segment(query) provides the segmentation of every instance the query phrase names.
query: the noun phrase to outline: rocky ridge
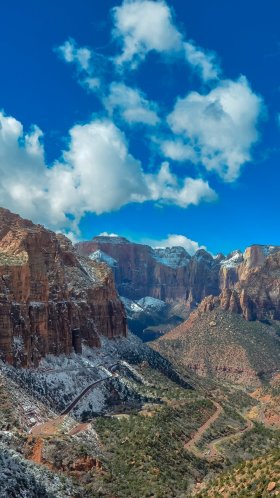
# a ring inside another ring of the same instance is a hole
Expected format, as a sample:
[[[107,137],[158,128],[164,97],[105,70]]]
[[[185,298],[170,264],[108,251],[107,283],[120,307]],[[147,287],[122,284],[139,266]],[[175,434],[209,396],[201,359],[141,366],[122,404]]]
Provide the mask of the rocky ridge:
[[[110,265],[113,271],[117,288],[120,295],[133,300],[137,300],[147,296],[166,301],[186,298],[186,285],[188,264],[190,257],[183,248],[172,248],[163,252],[160,248],[155,250],[146,245],[130,243],[127,239],[120,237],[112,237],[98,236],[91,241],[78,243],[76,247],[79,253],[84,256],[104,262]]]
[[[41,358],[50,353],[55,355],[70,354],[74,348],[78,353],[81,349],[81,344],[84,340],[91,347],[99,346],[101,335],[111,338],[126,336],[126,322],[124,309],[115,289],[112,274],[108,266],[79,256],[68,239],[20,217],[1,207],[0,213],[0,351],[2,359],[15,365],[37,366]]]
[[[202,302],[199,307],[201,311],[213,310],[218,307],[222,309],[240,314],[247,320],[280,320],[280,246],[265,246],[255,245],[246,249],[244,255],[235,253],[232,257],[227,260],[222,262],[220,273],[220,284],[221,292],[219,296],[208,296]]]
[[[182,247],[152,249],[146,245],[132,243],[121,237],[99,236],[90,241],[78,243],[77,249],[80,254],[106,263],[112,268],[118,290],[121,296],[135,301],[148,296],[167,302],[182,301],[186,302],[187,309],[192,310],[203,301],[201,309],[210,310],[217,307],[242,314],[247,320],[264,319],[280,319],[280,246],[254,245],[247,248],[244,253],[238,250],[231,253],[227,256],[219,254],[215,257],[201,248],[192,258]]]
[[[263,379],[268,379],[279,370],[280,362],[280,344],[278,322],[263,323],[256,321],[247,321],[240,315],[217,308],[211,311],[202,311],[200,307],[190,315],[189,319],[151,344],[154,349],[177,365],[181,365],[195,372],[198,376],[215,379],[226,380],[236,384],[242,384],[248,386],[259,386]]]

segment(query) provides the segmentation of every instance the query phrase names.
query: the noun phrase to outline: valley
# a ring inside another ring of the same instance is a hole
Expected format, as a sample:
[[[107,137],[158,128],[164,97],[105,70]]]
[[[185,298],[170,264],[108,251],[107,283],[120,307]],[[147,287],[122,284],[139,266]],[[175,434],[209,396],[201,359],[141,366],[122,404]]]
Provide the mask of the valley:
[[[74,247],[68,239],[2,209],[0,215],[0,497],[89,498],[93,497],[122,498],[249,497],[276,496],[280,493],[279,468],[280,420],[279,415],[280,342],[279,299],[280,248],[273,246],[253,246],[245,251],[214,257],[201,249],[192,257],[184,249],[156,250],[119,238],[101,237]]]

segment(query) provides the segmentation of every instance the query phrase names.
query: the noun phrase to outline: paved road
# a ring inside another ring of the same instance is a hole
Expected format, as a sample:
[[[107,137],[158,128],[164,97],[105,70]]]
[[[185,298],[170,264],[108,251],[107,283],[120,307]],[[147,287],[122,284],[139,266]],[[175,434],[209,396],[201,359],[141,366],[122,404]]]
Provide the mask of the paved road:
[[[98,380],[86,387],[78,396],[74,401],[72,401],[70,405],[65,409],[61,412],[61,415],[65,415],[69,413],[77,404],[90,390],[94,388],[101,383],[108,379],[112,377],[112,375],[108,375],[108,376]]]
[[[83,390],[60,414],[59,416],[54,419],[51,419],[41,424],[37,424],[29,431],[33,434],[40,435],[49,435],[54,434],[59,426],[63,421],[65,417],[79,402],[89,391],[97,386],[103,382],[113,377],[119,375],[115,372],[110,374],[110,370],[111,370],[119,364],[117,363],[104,368],[104,370],[108,371],[109,375],[92,383]],[[99,369],[100,368],[104,367],[99,365]]]

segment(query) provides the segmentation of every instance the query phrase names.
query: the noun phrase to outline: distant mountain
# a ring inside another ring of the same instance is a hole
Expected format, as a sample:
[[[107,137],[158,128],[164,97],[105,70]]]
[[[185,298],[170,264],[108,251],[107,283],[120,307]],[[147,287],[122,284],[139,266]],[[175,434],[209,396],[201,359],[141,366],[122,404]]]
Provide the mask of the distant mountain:
[[[123,237],[115,236],[97,236],[90,241],[78,243],[76,247],[79,254],[89,257],[93,261],[104,262],[112,269],[118,291],[125,306],[130,329],[144,340],[153,340],[180,324],[188,317],[190,312],[200,304],[205,311],[217,307],[241,314],[248,320],[261,319],[280,319],[280,246],[254,245],[246,249],[243,254],[239,249],[226,256],[220,253],[215,257],[203,249],[197,251],[192,257],[182,247],[162,248],[154,249],[146,245],[132,243]],[[156,306],[148,306],[140,304],[149,302],[149,297],[161,303],[161,310]]]
[[[134,301],[124,297],[121,298],[126,310],[128,326],[131,331],[140,337],[145,341],[150,341],[159,337],[184,321],[189,315],[187,308],[184,302],[180,301],[178,303],[174,302],[168,303],[152,297],[147,296],[136,301]]]
[[[280,250],[279,246],[265,246],[255,245],[246,249],[244,253],[236,251],[220,261],[219,283],[221,291],[218,296],[206,296],[186,321],[156,342],[153,347],[174,361],[194,370],[198,375],[223,379],[248,385],[258,384],[260,380],[268,378],[280,369]]]
[[[96,261],[103,261],[112,268],[115,278],[117,288],[121,296],[135,301],[148,296],[167,302],[184,301],[189,310],[193,309],[207,296],[221,297],[217,300],[210,298],[209,307],[214,306],[219,300],[223,308],[242,313],[245,318],[252,319],[267,317],[276,319],[280,318],[280,280],[279,276],[280,268],[280,246],[264,245],[252,245],[243,252],[237,250],[226,256],[219,254],[214,257],[203,249],[197,251],[194,256],[190,256],[183,247],[162,248],[154,249],[146,245],[136,244],[121,237],[98,236],[87,242],[81,242],[76,245],[77,249],[80,254]]]
[[[146,245],[132,243],[121,237],[110,237],[98,236],[87,242],[81,242],[76,245],[77,250],[82,256],[86,256],[91,259],[105,262],[112,268],[115,278],[116,285],[120,295],[129,299],[137,300],[147,296],[153,297],[164,301],[181,299],[185,301],[186,295],[186,285],[189,262],[191,258],[187,252],[182,248],[153,249]]]

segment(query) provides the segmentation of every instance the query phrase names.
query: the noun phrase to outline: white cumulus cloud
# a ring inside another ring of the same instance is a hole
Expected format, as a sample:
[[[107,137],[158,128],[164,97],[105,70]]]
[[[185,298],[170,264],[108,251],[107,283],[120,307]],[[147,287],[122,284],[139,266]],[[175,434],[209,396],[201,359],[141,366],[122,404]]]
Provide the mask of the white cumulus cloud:
[[[220,68],[218,63],[216,54],[212,52],[207,52],[200,48],[196,47],[194,43],[189,41],[184,43],[184,46],[186,59],[201,76],[203,81],[214,80],[218,79],[220,72]]]
[[[165,161],[157,174],[146,174],[146,180],[149,186],[150,195],[150,199],[156,201],[166,204],[174,204],[184,208],[188,207],[190,205],[197,205],[203,201],[210,202],[216,200],[217,196],[213,189],[209,186],[208,182],[200,178],[179,178],[174,174],[170,170],[169,164]]]
[[[86,47],[78,47],[76,42],[72,39],[65,41],[62,45],[57,48],[57,51],[62,58],[67,62],[76,64],[78,71],[88,71],[90,66],[91,50]]]
[[[173,148],[168,144],[163,145],[168,156],[180,160],[185,159],[184,154],[188,155],[190,146],[195,152],[197,162],[202,162],[208,171],[216,171],[225,181],[234,181],[239,176],[242,165],[251,159],[251,148],[257,141],[259,136],[257,126],[264,107],[262,99],[252,91],[246,78],[242,76],[237,81],[227,80],[222,81],[207,94],[201,94],[197,92],[191,92],[184,98],[177,99],[174,109],[168,118],[168,122],[175,136]]]
[[[90,48],[86,47],[82,47],[78,46],[75,40],[71,39],[65,41],[62,45],[58,46],[56,49],[57,54],[67,63],[72,64],[76,67],[79,83],[84,87],[90,91],[94,92],[100,89],[101,83],[101,76],[100,78],[101,69],[100,64],[98,65],[94,59],[94,54]]]
[[[95,119],[88,123],[74,126],[69,132],[68,148],[63,152],[61,161],[57,161],[48,167],[45,162],[43,146],[41,142],[42,131],[35,127],[28,133],[24,133],[21,123],[14,118],[0,113],[0,192],[2,205],[37,222],[42,222],[55,229],[70,229],[75,233],[81,217],[88,212],[99,214],[116,210],[129,203],[150,201],[174,204],[183,207],[203,201],[209,201],[215,199],[215,194],[206,182],[200,179],[187,178],[181,179],[170,172],[168,164],[164,163],[155,173],[145,173],[140,162],[130,154],[125,136],[111,121]]]
[[[47,178],[44,157],[44,150],[40,140],[42,136],[41,130],[37,127],[33,127],[29,133],[24,133],[23,127],[21,123],[11,116],[7,116],[2,112],[0,112],[0,191],[1,205],[9,208],[14,211],[18,211],[28,217],[34,217],[38,221],[40,220],[35,214],[39,212],[43,215],[48,203],[46,199],[45,186],[47,182]],[[39,218],[43,221],[45,216]]]
[[[119,235],[114,233],[109,233],[105,231],[106,232],[101,232],[98,236],[112,237],[114,238],[119,237]]]
[[[121,6],[113,8],[113,18],[114,24],[113,37],[118,41],[122,48],[121,54],[117,55],[115,59],[116,64],[120,66],[127,64],[132,68],[136,68],[149,52],[154,51],[164,54],[179,56],[192,66],[205,81],[217,79],[220,71],[216,56],[213,52],[205,51],[201,48],[197,47],[193,41],[187,41],[184,36],[177,27],[174,21],[171,9],[164,0],[157,1],[149,0],[124,0]]]
[[[125,0],[122,5],[113,9],[113,16],[115,27],[113,32],[115,39],[118,39],[122,45],[122,52],[116,59],[117,64],[129,63],[133,66],[137,66],[140,61],[144,59],[147,53],[154,50],[158,52],[174,52],[182,50],[182,38],[173,21],[170,9],[164,1],[140,0]]]
[[[206,249],[206,247],[198,243],[183,235],[175,234],[169,234],[167,238],[159,240],[146,239],[145,243],[155,248],[178,247],[182,247],[191,255],[195,254],[199,249]]]
[[[155,103],[148,101],[143,93],[139,89],[130,87],[122,83],[113,82],[110,86],[108,95],[103,100],[105,107],[110,115],[119,114],[127,123],[132,124],[140,123],[152,126],[159,124],[159,118],[157,114],[157,107]]]

